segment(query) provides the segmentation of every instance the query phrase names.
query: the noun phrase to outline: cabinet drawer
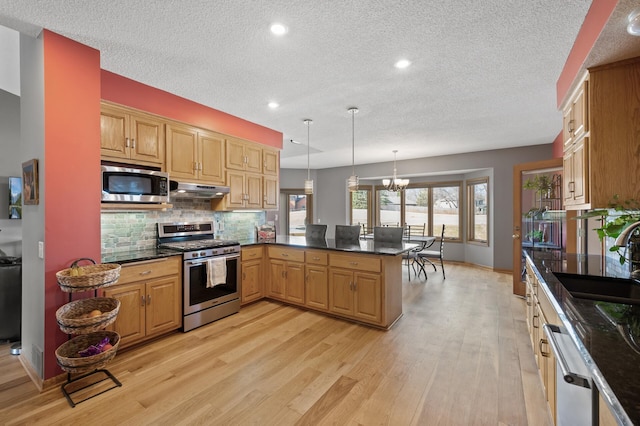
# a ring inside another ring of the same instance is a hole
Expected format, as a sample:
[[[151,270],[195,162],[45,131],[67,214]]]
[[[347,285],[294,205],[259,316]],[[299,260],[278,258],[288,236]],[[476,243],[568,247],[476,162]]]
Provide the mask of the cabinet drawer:
[[[556,325],[560,324],[560,321],[556,311],[553,307],[549,298],[544,290],[538,292],[537,298],[542,312],[547,321],[551,323]]]
[[[374,257],[351,255],[331,254],[329,258],[330,262],[330,266],[351,269],[374,272],[380,272],[381,269],[380,258]]]
[[[169,275],[180,274],[181,270],[181,256],[171,256],[173,257],[152,260],[123,265],[121,269],[120,278],[116,284],[123,284],[165,276]]]
[[[327,252],[311,250],[307,250],[305,253],[305,260],[307,264],[326,265],[328,264],[328,254]]]
[[[254,247],[250,247],[242,248],[241,253],[241,260],[244,261],[253,260],[262,258],[263,248],[262,246],[258,246]]]
[[[297,262],[304,262],[305,258],[304,251],[284,247],[272,246],[268,246],[268,254],[270,258],[282,259],[283,260]]]

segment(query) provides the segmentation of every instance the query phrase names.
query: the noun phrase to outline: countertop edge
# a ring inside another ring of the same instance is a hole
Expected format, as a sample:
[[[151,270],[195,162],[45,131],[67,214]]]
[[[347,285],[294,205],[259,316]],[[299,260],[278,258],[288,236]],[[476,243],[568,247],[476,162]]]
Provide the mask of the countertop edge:
[[[604,377],[602,373],[577,334],[573,326],[558,302],[554,294],[549,287],[544,276],[539,271],[535,261],[525,251],[525,255],[533,266],[533,270],[543,290],[548,297],[562,324],[569,334],[573,342],[576,346],[582,358],[593,377],[594,382],[603,398],[620,425],[626,425],[633,426],[634,424],[629,417]],[[545,272],[551,273],[551,270]]]

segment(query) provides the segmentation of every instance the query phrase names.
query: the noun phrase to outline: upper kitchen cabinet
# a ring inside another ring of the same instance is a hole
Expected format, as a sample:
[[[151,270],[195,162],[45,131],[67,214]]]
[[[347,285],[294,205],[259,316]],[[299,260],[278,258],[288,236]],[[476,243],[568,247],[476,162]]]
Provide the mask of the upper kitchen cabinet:
[[[107,103],[101,103],[101,157],[108,160],[137,164],[163,167],[165,160],[165,151],[164,122],[158,118],[133,109],[123,107]]]
[[[279,151],[277,150],[267,148],[263,148],[263,154],[262,152],[263,162],[263,174],[268,175],[279,175]]]
[[[188,182],[219,184],[225,184],[225,170],[224,166],[225,140],[224,136],[213,132],[178,123],[169,123],[167,127],[167,170],[172,179]]]
[[[226,168],[232,170],[239,170],[256,173],[263,173],[264,166],[262,157],[263,153],[263,148],[258,144],[237,139],[229,138],[226,145]]]
[[[565,208],[571,210],[605,208],[616,193],[621,200],[640,199],[640,176],[637,172],[640,162],[640,155],[638,137],[640,129],[640,57],[591,68],[579,82],[576,89],[567,99],[562,107],[565,128],[563,129],[564,145],[564,200]]]

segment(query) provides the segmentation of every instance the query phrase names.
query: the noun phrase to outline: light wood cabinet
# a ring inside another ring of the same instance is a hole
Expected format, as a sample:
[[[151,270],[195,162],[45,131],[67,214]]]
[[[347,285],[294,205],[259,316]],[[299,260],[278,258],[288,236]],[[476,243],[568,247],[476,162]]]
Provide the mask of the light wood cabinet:
[[[325,311],[329,309],[328,302],[328,253],[323,251],[315,250],[307,250],[305,253],[305,302],[306,306]]]
[[[531,340],[532,348],[541,379],[544,389],[546,399],[549,405],[554,423],[556,418],[556,359],[549,343],[549,339],[543,327],[547,323],[558,325],[560,324],[560,320],[556,312],[553,308],[548,296],[540,286],[538,281],[528,260],[526,266],[526,302],[527,324]]]
[[[150,165],[164,168],[165,160],[165,128],[164,121],[160,118],[131,109],[107,103],[101,103],[101,157],[107,160],[145,165]]]
[[[640,118],[633,112],[640,109],[640,57],[591,68],[564,103],[562,108],[564,125],[563,133],[564,145],[564,193],[566,209],[586,209],[605,208],[616,193],[620,200],[640,199],[640,188],[637,171],[640,161],[637,151],[637,136],[640,132]]]
[[[296,304],[305,304],[305,279],[304,250],[297,249],[281,246],[269,246],[267,250],[270,261],[269,266],[269,289],[268,296]]]
[[[263,285],[263,246],[252,246],[250,247],[243,247],[241,251],[241,303],[245,304],[262,298],[264,294]]]
[[[262,173],[265,175],[279,175],[279,151],[267,148],[262,148],[263,165],[263,169]]]
[[[213,199],[211,203],[214,210],[256,209],[277,209],[278,205],[279,188],[277,178],[250,173],[229,170],[227,173],[227,184],[230,188],[229,194],[223,198],[217,199]]]
[[[227,169],[244,171],[262,174],[264,166],[262,156],[263,151],[262,147],[258,144],[233,138],[228,138],[226,146],[226,165]]]
[[[122,303],[116,321],[106,329],[117,331],[121,335],[120,347],[126,347],[153,337],[178,329],[182,326],[182,317],[181,304],[182,298],[181,259],[180,255],[168,258],[122,265],[119,283],[103,290],[104,296],[118,299]]]
[[[615,426],[619,425],[618,421],[617,421],[601,394],[598,394],[598,426]]]
[[[225,141],[224,135],[178,123],[171,123],[166,125],[167,163],[167,170],[172,178],[179,181],[216,184],[225,185],[225,170],[224,163]]]

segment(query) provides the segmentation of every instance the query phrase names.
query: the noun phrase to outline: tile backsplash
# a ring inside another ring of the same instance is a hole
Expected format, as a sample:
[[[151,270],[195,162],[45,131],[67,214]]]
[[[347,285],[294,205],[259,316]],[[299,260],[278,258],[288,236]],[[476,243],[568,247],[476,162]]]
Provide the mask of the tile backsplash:
[[[188,199],[172,200],[173,209],[164,211],[124,212],[101,212],[101,247],[103,255],[121,251],[155,248],[157,236],[157,223],[174,222],[213,221],[216,238],[235,240],[244,240],[251,239],[255,232],[255,226],[265,224],[267,214],[263,211],[233,212],[215,212],[210,209],[210,202],[206,200]]]

